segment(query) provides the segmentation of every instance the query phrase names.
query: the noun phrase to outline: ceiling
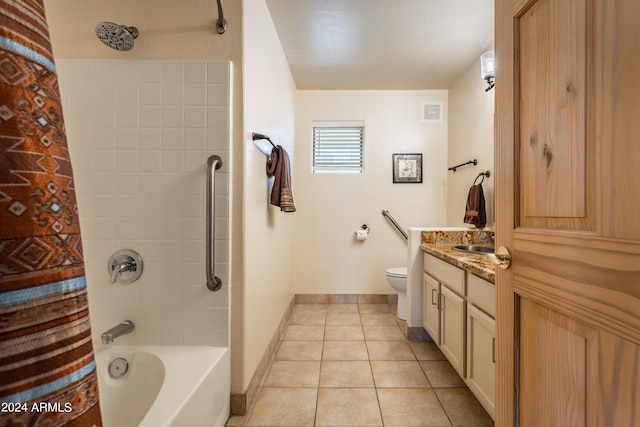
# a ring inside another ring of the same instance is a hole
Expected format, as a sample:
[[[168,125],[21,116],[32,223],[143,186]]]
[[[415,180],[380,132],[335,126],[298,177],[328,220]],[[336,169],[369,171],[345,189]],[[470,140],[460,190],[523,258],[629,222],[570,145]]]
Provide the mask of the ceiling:
[[[267,4],[297,87],[302,90],[390,89],[395,90],[445,89],[463,72],[468,69],[494,41],[494,0],[267,0]]]

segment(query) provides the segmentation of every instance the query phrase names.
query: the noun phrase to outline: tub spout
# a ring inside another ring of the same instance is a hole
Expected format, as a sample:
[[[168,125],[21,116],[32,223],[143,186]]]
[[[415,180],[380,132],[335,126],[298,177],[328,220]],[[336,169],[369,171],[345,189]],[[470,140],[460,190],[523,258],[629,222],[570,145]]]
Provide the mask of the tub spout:
[[[130,320],[126,320],[105,332],[101,336],[102,344],[110,344],[117,338],[125,334],[131,333],[134,329],[134,324]]]

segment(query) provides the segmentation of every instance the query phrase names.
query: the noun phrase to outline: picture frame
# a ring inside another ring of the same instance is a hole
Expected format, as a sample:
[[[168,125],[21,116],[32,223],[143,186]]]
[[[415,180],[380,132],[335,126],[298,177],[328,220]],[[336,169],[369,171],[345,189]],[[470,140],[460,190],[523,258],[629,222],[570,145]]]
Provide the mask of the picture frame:
[[[393,183],[422,183],[422,153],[395,153],[392,155],[393,177]]]

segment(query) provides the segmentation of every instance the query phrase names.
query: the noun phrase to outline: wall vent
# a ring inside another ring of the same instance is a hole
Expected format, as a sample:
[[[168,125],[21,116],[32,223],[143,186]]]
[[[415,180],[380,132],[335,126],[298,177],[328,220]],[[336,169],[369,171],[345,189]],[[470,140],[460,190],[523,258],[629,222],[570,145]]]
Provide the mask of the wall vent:
[[[443,117],[443,102],[422,102],[421,107],[421,123],[443,123],[442,115]]]

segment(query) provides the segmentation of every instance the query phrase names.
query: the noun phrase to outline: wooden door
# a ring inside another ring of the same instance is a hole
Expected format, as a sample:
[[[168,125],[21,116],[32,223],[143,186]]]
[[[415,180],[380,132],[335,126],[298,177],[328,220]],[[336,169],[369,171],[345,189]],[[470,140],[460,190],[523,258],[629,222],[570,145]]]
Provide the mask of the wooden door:
[[[640,24],[640,2],[636,0],[496,0],[496,210],[497,216],[496,245],[508,247],[513,257],[512,267],[496,274],[497,329],[496,394],[496,426],[640,426],[640,210]]]

